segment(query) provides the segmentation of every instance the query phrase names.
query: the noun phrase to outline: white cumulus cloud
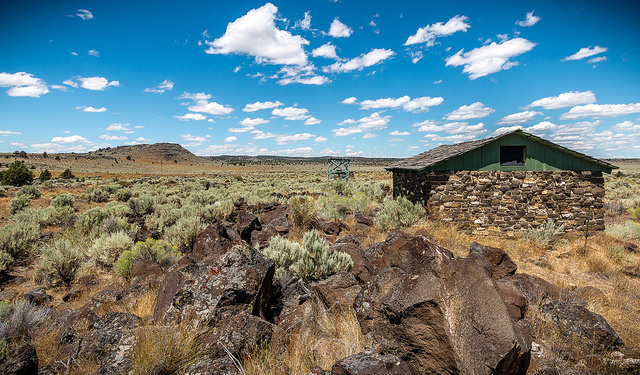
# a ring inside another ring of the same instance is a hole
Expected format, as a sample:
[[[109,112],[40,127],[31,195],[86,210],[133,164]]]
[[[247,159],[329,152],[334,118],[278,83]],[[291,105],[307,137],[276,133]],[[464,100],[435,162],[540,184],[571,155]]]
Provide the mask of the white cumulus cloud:
[[[343,23],[337,18],[336,18],[332,21],[328,35],[332,36],[336,38],[344,37],[348,37],[352,34],[353,30]]]
[[[243,109],[244,112],[253,112],[264,109],[269,109],[284,105],[282,103],[278,101],[275,102],[267,101],[265,102],[257,102],[249,104],[246,104],[244,108]]]
[[[230,136],[226,138],[225,137],[225,141],[223,141],[227,143],[236,142],[238,138],[234,136]]]
[[[211,54],[246,54],[254,57],[257,63],[263,64],[306,65],[307,59],[303,46],[309,44],[307,40],[290,32],[278,29],[275,24],[276,16],[278,9],[275,5],[268,3],[261,7],[250,11],[245,15],[228,24],[225,34],[216,40],[204,42],[210,47],[204,52]]]
[[[56,137],[52,138],[51,142],[53,143],[66,144],[76,144],[89,145],[94,144],[85,138],[81,136],[77,135],[71,135],[73,136],[61,137]]]
[[[79,106],[75,108],[84,112],[91,112],[96,113],[105,112],[107,111],[107,107],[95,108],[91,106]]]
[[[583,92],[574,91],[563,93],[557,96],[546,97],[535,101],[524,108],[540,107],[547,109],[553,109],[576,106],[577,105],[590,104],[596,102],[595,94],[591,90]]]
[[[187,121],[191,120],[198,121],[206,120],[207,118],[206,116],[200,113],[187,113],[187,114],[180,116],[173,116],[176,118],[182,121]]]
[[[576,106],[572,108],[567,112],[561,115],[560,118],[564,120],[571,119],[576,119],[588,117],[599,119],[602,118],[617,117],[636,113],[640,113],[640,103],[632,103],[628,104],[589,104],[580,106]]]
[[[307,114],[308,110],[304,108],[292,107],[286,107],[284,108],[277,108],[271,111],[273,115],[283,117],[287,120],[291,121],[296,120],[303,120],[311,117]]]
[[[445,23],[439,22],[418,29],[416,34],[409,36],[407,40],[404,44],[405,46],[423,43],[428,47],[433,46],[437,37],[453,35],[452,34],[459,31],[466,32],[470,25],[465,22],[469,19],[465,16],[457,15],[449,20]]]
[[[299,28],[303,30],[309,30],[311,26],[311,16],[309,11],[308,11],[304,13],[304,18],[301,20],[296,21],[294,25],[294,28]]]
[[[172,90],[174,86],[174,82],[173,82],[169,80],[164,80],[155,87],[151,88],[147,88],[143,91],[145,92],[158,93],[162,93],[166,91]]]
[[[530,12],[527,12],[526,16],[527,17],[523,20],[516,21],[516,25],[523,27],[529,27],[534,25],[538,22],[540,21],[540,17],[533,15],[534,10]]]
[[[309,117],[311,118],[306,119],[304,123],[304,125],[316,125],[322,122],[318,119],[314,117]]]
[[[23,72],[18,72],[13,74],[2,72],[0,75],[0,87],[9,87],[7,94],[14,97],[22,96],[33,97],[38,97],[49,92],[49,91],[45,82],[29,73]]]
[[[312,51],[312,56],[315,57],[321,57],[338,60],[338,57],[336,51],[336,46],[330,43],[327,43],[317,48]]]
[[[325,142],[329,139],[328,138],[321,136],[314,138],[314,142],[319,143]]]
[[[394,136],[407,136],[411,134],[410,132],[405,132],[397,131],[397,130],[390,133],[389,134],[389,135]]]
[[[356,120],[349,119],[342,122],[338,125],[352,125],[348,127],[343,127],[332,130],[335,134],[336,137],[345,136],[361,133],[365,133],[378,130],[382,130],[386,128],[392,116],[380,116],[379,112],[375,112],[367,117],[362,118],[356,121]]]
[[[361,70],[366,67],[370,67],[395,55],[394,51],[386,49],[374,49],[370,52],[344,62],[337,62],[328,66],[323,67],[323,72],[331,72],[342,73],[357,70]]]
[[[80,82],[79,86],[86,89],[91,90],[98,91],[102,91],[111,86],[118,87],[120,83],[117,80],[111,81],[103,77],[96,76],[94,77],[76,77],[75,79]],[[63,83],[73,87],[78,87],[78,83],[70,79],[63,82]]]
[[[605,52],[609,49],[604,47],[598,46],[593,47],[588,47],[582,48],[574,54],[566,57],[561,60],[563,61],[580,60],[586,58]]]
[[[84,21],[89,20],[94,18],[92,12],[86,9],[78,9],[76,15],[76,16],[80,18]]]
[[[516,66],[519,62],[510,61],[511,58],[522,54],[531,50],[536,44],[520,37],[509,40],[505,40],[500,43],[493,42],[482,47],[477,48],[465,53],[463,48],[454,55],[446,58],[446,66],[456,66],[464,65],[463,72],[468,74],[472,80]]]
[[[470,119],[481,118],[488,116],[496,110],[486,106],[480,102],[476,102],[470,105],[464,105],[446,115],[446,119],[450,121],[461,121]]]
[[[352,105],[357,103],[358,102],[356,97],[351,97],[344,99],[341,103],[343,104]]]
[[[505,116],[496,124],[501,125],[521,125],[532,120],[535,116],[543,114],[541,112],[533,111],[524,111]]]
[[[249,118],[246,118],[241,121],[240,124],[244,126],[249,126],[253,127],[258,125],[265,124],[270,122],[269,120],[263,119],[258,117],[258,118],[253,119]]]
[[[130,128],[129,127],[130,124],[114,123],[112,124],[111,124],[105,129],[108,131],[122,131],[126,133],[128,132],[132,132]]]

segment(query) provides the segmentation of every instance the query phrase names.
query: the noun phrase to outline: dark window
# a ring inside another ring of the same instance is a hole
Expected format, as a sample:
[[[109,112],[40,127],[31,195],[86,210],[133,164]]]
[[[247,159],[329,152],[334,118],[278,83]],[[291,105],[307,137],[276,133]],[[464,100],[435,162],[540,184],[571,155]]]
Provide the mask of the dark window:
[[[525,166],[526,154],[526,146],[500,146],[500,166]]]

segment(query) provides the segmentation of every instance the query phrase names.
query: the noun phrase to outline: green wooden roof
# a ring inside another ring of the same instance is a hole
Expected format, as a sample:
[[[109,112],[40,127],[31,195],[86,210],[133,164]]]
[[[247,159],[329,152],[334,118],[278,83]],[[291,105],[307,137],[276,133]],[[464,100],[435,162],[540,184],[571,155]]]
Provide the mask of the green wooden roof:
[[[499,164],[499,154],[484,152],[489,155],[480,155],[481,151],[495,148],[493,144],[503,143],[508,139],[512,140],[517,137],[523,137],[522,142],[527,144],[531,142],[550,149],[555,153],[559,153],[562,158],[573,158],[580,167],[564,168],[537,162],[529,164],[534,165],[526,170],[558,170],[562,169],[577,170],[595,170],[610,173],[612,169],[618,168],[610,163],[597,159],[546,140],[521,130],[517,130],[492,137],[449,145],[443,145],[409,158],[397,162],[385,168],[390,171],[397,170],[407,170],[419,172],[431,170],[456,170],[475,169],[492,170],[488,165]],[[475,159],[474,163],[465,163],[465,158],[483,159],[481,162]],[[507,170],[521,170],[513,168],[501,168]],[[467,168],[459,167],[466,164]],[[468,168],[471,164],[474,168]]]

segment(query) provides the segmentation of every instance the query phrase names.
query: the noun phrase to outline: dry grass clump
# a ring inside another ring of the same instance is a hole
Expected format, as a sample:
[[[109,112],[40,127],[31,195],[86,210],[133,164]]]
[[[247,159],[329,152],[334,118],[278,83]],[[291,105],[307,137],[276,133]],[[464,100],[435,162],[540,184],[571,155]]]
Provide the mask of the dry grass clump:
[[[198,339],[200,335],[200,330],[187,324],[181,324],[177,326],[144,326],[137,329],[135,335],[135,342],[132,350],[133,358],[133,373],[137,375],[158,374],[170,374],[175,373],[192,363],[202,354],[198,346]]]
[[[328,370],[338,360],[363,350],[363,340],[356,314],[352,307],[326,309],[322,303],[316,300],[312,304],[302,323],[291,332],[285,350],[279,353],[270,345],[264,345],[246,354],[242,359],[242,365],[247,375],[261,375],[282,374],[285,368],[292,374],[307,374],[316,366]]]

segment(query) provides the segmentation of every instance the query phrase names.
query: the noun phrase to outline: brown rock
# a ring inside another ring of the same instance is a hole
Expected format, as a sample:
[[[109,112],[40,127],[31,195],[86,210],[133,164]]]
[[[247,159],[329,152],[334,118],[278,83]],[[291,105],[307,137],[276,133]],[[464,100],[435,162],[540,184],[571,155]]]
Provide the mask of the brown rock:
[[[556,326],[561,331],[563,336],[568,338],[578,349],[584,352],[599,352],[615,350],[621,348],[624,344],[618,335],[603,317],[588,310],[584,306],[568,302],[564,302],[549,300],[542,305],[541,309],[544,313],[549,315]]]
[[[518,321],[524,318],[527,305],[527,300],[517,287],[509,280],[496,280],[497,291],[505,304],[510,317],[515,321]]]
[[[401,232],[391,233],[385,242],[387,266],[367,283],[354,303],[363,334],[373,340],[375,349],[379,352],[393,354],[405,361],[413,373],[425,373],[444,374],[461,372],[478,374],[491,373],[525,373],[530,360],[530,342],[518,324],[512,320],[486,268],[491,268],[487,259],[456,258],[452,253],[422,236],[411,236]]]
[[[484,246],[474,242],[470,246],[469,257],[485,257],[491,262],[491,272],[492,278],[497,279],[507,276],[513,275],[517,269],[517,265],[512,260],[508,254],[501,249],[488,246]]]
[[[412,375],[406,363],[394,355],[382,355],[373,353],[361,352],[340,360],[332,366],[331,375]]]
[[[314,283],[310,285],[310,289],[316,292],[326,307],[330,308],[336,305],[344,307],[351,307],[361,288],[356,279],[352,274],[345,272],[340,272],[325,279]]]
[[[240,375],[242,374],[230,358],[226,357],[216,359],[212,359],[208,357],[205,357],[188,366],[184,371],[183,375]]]
[[[251,315],[245,312],[241,312],[227,319],[223,320],[203,334],[200,340],[200,344],[203,349],[210,357],[215,358],[227,355],[224,347],[235,356],[239,357],[247,350],[252,349],[261,344],[270,342],[276,330],[282,331],[277,327],[259,317]]]
[[[33,304],[37,306],[44,306],[51,307],[53,300],[53,296],[46,293],[45,287],[39,287],[28,292],[23,294],[20,298],[25,299]]]
[[[236,213],[237,217],[236,224],[236,230],[242,240],[246,241],[247,243],[251,243],[251,236],[253,231],[262,231],[262,226],[258,218],[254,215],[246,211],[240,211]]]
[[[34,346],[29,343],[27,343],[9,352],[4,358],[0,358],[0,373],[6,375],[17,375],[38,374],[38,358]]]
[[[208,226],[201,232],[200,232],[196,238],[193,249],[194,254],[198,254],[204,256],[218,252],[231,241],[231,237],[228,232],[227,228],[220,223],[217,222]]]
[[[364,272],[366,271],[365,266],[366,261],[363,250],[357,245],[351,242],[337,242],[330,246],[330,252],[341,251],[345,253],[349,254],[353,262],[353,266],[350,272],[355,276],[358,277]]]
[[[273,261],[267,258],[244,241],[238,241],[228,246],[225,251],[200,260],[196,257],[185,256],[169,269],[159,289],[153,316],[157,322],[178,322],[184,319],[195,319],[215,325],[217,321],[249,309],[254,316],[266,310],[266,303],[270,299],[273,274],[275,269]]]

